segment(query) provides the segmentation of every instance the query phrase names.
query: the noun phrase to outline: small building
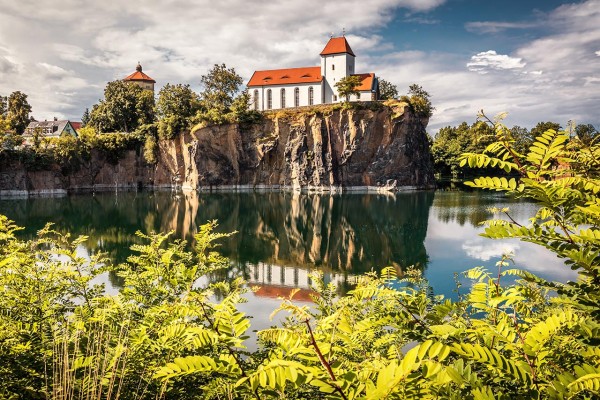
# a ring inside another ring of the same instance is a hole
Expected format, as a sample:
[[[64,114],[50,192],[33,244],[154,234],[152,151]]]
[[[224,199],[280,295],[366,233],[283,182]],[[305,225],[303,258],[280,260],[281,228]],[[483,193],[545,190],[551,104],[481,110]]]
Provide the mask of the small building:
[[[33,121],[29,123],[23,135],[26,138],[33,137],[36,131],[40,138],[56,138],[68,135],[75,137],[78,137],[77,131],[69,120],[59,120],[56,118],[51,121]]]
[[[128,82],[132,82],[136,84],[142,88],[142,89],[154,91],[154,86],[156,81],[142,71],[142,67],[139,61],[136,67],[136,71],[123,79],[124,81]]]
[[[349,101],[369,101],[378,99],[378,82],[374,73],[368,73],[356,74],[355,69],[355,55],[344,36],[340,37],[332,37],[320,54],[321,60],[321,66],[269,70],[255,71],[247,85],[251,101],[251,108],[257,110],[268,110],[339,102],[346,100],[340,98],[335,84],[347,76],[353,75],[361,77],[361,85],[357,88],[360,94],[351,96]]]

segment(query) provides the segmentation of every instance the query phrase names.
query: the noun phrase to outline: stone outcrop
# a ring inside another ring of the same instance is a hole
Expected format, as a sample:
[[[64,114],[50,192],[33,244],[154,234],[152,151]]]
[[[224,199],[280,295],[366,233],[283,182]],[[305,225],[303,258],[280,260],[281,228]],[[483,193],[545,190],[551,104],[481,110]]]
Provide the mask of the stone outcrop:
[[[139,151],[129,151],[115,164],[111,164],[98,152],[93,152],[91,158],[76,171],[66,171],[57,164],[43,171],[29,171],[23,163],[2,161],[0,168],[0,193],[20,192],[39,193],[143,187],[175,187],[187,189],[278,188],[332,190],[359,188],[381,188],[388,190],[405,187],[422,188],[433,187],[433,172],[425,129],[427,121],[416,117],[405,103],[396,102],[385,106],[379,103],[372,103],[347,109],[330,105],[274,111],[266,115],[261,123],[242,125],[236,124],[207,126],[191,132],[186,132],[171,140],[159,142],[158,164],[148,165]]]

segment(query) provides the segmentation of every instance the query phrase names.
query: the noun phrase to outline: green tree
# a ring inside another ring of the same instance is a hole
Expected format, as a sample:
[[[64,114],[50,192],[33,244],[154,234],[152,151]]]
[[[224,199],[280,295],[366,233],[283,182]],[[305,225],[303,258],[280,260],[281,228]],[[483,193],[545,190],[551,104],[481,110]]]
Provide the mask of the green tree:
[[[514,142],[513,146],[515,150],[520,154],[526,154],[529,148],[535,139],[532,133],[527,128],[521,127],[517,125],[510,128],[510,133]]]
[[[419,85],[417,84],[413,84],[409,86],[408,95],[400,97],[401,99],[409,104],[415,113],[419,116],[428,118],[432,116],[435,109],[432,105],[430,98],[430,94]]]
[[[489,128],[486,124],[480,122],[476,122],[470,125],[463,121],[459,126],[453,127],[448,126],[440,129],[434,139],[431,149],[434,165],[435,172],[443,177],[449,177],[458,178],[462,176],[464,171],[459,167],[461,154],[468,152],[477,152],[482,151],[490,144],[493,139],[493,130]]]
[[[560,131],[562,128],[560,124],[555,122],[545,121],[547,122],[538,122],[535,127],[531,129],[530,135],[532,139],[536,138],[544,133],[549,130]]]
[[[8,97],[0,95],[0,117],[6,117],[6,116],[8,109]]]
[[[209,112],[215,112],[223,115],[229,112],[235,96],[243,82],[242,77],[236,73],[235,68],[228,68],[224,63],[220,65],[215,64],[209,72],[201,77],[201,83],[203,90],[200,95],[203,107]]]
[[[138,86],[138,85],[119,80],[108,83],[104,91],[105,99],[93,106],[90,115],[89,124],[100,132],[132,132],[141,125],[151,123],[155,121],[154,100],[153,93]]]
[[[361,80],[360,76],[356,75],[349,75],[339,80],[335,85],[336,88],[340,97],[341,98],[345,98],[345,101],[348,102],[351,95],[359,96],[360,94],[358,89],[361,84]]]
[[[398,91],[397,86],[386,80],[382,78],[378,78],[379,94],[379,99],[382,100],[395,99],[398,95]]]
[[[89,108],[86,108],[81,118],[82,126],[83,127],[87,126],[87,125],[89,122],[91,117],[90,114]]]
[[[166,84],[159,92],[157,104],[157,115],[159,119],[158,131],[161,138],[169,138],[189,127],[191,118],[195,116],[200,109],[200,97],[187,85],[178,84],[176,85]]]
[[[595,140],[599,133],[597,129],[591,124],[580,124],[575,127],[575,135],[577,139],[586,145],[590,145],[594,139]]]
[[[11,93],[7,101],[7,117],[10,122],[11,128],[15,130],[17,134],[22,134],[24,132],[30,121],[30,114],[32,109],[27,100],[27,95],[19,91]]]

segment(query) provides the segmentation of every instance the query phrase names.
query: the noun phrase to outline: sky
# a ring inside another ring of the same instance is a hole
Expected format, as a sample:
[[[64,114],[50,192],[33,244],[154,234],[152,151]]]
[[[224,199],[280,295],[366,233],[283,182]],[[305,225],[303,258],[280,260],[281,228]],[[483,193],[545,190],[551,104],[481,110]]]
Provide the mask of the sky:
[[[66,118],[79,121],[85,109],[98,102],[108,81],[121,79],[133,72],[138,60],[146,73],[157,81],[156,92],[165,84],[186,83],[200,91],[200,77],[218,62],[233,67],[247,82],[254,70],[314,66],[319,65],[319,54],[331,35],[340,36],[343,31],[356,56],[356,72],[372,72],[398,86],[400,94],[405,94],[410,84],[417,83],[430,93],[435,110],[427,130],[432,136],[442,127],[476,120],[478,109],[491,116],[508,111],[506,123],[530,128],[540,121],[555,121],[565,127],[569,119],[578,123],[590,123],[600,130],[600,0],[575,1],[535,0],[506,1],[490,0],[301,0],[185,0],[94,0],[0,0],[0,95],[7,95],[16,90],[26,93],[36,119]]]

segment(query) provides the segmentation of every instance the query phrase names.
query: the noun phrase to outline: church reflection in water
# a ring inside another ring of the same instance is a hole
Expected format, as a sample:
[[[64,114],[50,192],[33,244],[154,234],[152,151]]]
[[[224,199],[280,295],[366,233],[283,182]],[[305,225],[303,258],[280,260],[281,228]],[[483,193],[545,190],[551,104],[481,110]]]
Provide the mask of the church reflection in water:
[[[426,269],[428,259],[424,244],[430,208],[434,198],[434,192],[417,192],[392,194],[311,194],[287,192],[243,193],[213,193],[129,192],[20,200],[0,201],[0,211],[27,228],[26,235],[31,236],[48,221],[54,222],[57,229],[89,237],[86,247],[89,252],[105,252],[115,263],[124,262],[130,253],[129,246],[140,241],[134,234],[138,230],[145,232],[173,231],[176,238],[182,238],[191,242],[200,225],[209,220],[218,220],[220,232],[238,232],[233,236],[220,242],[219,252],[231,259],[232,267],[227,276],[240,273],[252,284],[262,285],[264,296],[282,295],[291,287],[308,288],[310,283],[308,272],[315,269],[322,271],[326,281],[337,283],[342,291],[353,281],[353,276],[392,265],[399,272],[412,265]],[[217,280],[226,276],[214,276]]]

